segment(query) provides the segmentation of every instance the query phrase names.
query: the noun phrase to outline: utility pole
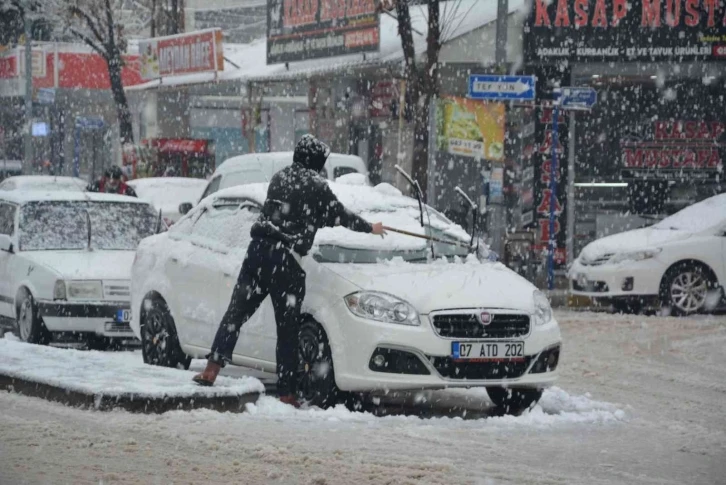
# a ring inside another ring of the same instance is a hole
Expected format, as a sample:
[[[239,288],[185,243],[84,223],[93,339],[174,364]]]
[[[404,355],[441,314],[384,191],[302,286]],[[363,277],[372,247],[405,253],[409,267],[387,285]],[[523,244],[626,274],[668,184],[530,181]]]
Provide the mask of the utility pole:
[[[487,211],[488,215],[487,220],[487,233],[491,240],[491,246],[493,250],[501,256],[503,256],[504,244],[504,240],[506,233],[506,213],[504,205],[504,197],[500,194],[495,196],[492,192],[490,183],[490,187]],[[497,9],[495,50],[495,61],[497,70],[500,74],[506,70],[506,54],[508,19],[508,0],[498,0]],[[494,182],[504,185],[504,162],[493,162],[490,172],[492,175],[496,172],[501,171],[501,179]]]
[[[26,7],[23,11],[24,25],[25,47],[24,57],[25,61],[25,123],[24,146],[24,170],[32,165],[33,154],[32,137],[32,76],[32,20],[30,19],[29,8]]]

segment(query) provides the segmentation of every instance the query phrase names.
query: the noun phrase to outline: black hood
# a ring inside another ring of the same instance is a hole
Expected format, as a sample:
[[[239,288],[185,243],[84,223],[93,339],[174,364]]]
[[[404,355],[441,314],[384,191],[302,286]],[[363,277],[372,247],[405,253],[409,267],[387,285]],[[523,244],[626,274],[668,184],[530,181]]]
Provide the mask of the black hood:
[[[323,168],[326,161],[330,153],[330,149],[327,145],[316,138],[313,135],[307,134],[302,136],[295,149],[293,158],[293,162],[313,171],[320,172]]]

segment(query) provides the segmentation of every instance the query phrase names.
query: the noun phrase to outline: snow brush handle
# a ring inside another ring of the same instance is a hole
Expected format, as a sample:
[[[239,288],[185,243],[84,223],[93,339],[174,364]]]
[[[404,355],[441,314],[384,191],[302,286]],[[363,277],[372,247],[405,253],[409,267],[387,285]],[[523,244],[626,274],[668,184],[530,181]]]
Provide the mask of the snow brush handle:
[[[409,236],[427,240],[442,243],[463,247],[468,249],[471,247],[467,244],[459,243],[459,242],[441,239],[426,235],[419,234],[383,225],[384,230]]]

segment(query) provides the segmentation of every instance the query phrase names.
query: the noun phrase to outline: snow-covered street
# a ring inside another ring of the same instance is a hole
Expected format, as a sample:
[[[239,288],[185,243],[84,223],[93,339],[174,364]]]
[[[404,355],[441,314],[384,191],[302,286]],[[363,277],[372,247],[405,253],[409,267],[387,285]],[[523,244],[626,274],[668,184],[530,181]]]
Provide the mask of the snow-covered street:
[[[683,319],[567,312],[558,312],[564,343],[560,379],[532,412],[523,416],[466,420],[445,418],[379,417],[339,409],[295,411],[266,396],[242,415],[201,410],[153,415],[78,410],[6,392],[0,395],[0,483],[319,483],[645,483],[726,484],[726,416],[722,404],[726,391],[723,370],[726,365],[726,316],[701,316]],[[451,391],[477,397],[480,391]]]

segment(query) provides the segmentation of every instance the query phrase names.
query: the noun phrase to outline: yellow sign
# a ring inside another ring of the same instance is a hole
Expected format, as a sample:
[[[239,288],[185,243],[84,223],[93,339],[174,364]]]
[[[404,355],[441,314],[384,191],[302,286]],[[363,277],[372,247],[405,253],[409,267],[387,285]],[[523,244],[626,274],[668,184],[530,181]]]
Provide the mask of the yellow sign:
[[[498,161],[504,159],[505,122],[506,118],[504,104],[500,103],[486,102],[451,96],[444,96],[439,103],[439,107],[437,111],[438,149],[456,155]]]

